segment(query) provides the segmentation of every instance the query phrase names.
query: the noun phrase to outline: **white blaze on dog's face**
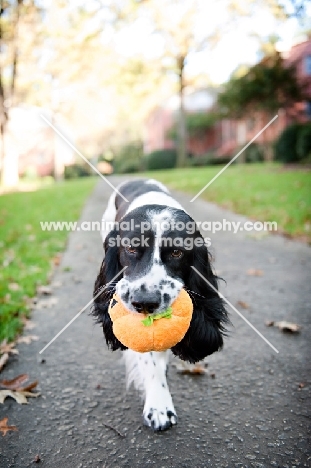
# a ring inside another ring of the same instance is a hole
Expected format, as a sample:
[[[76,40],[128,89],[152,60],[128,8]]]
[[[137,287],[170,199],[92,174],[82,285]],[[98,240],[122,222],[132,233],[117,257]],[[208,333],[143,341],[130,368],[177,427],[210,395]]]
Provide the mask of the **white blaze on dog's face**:
[[[171,228],[175,221],[182,221],[186,224],[190,218],[186,213],[176,209],[163,207],[152,208],[140,207],[129,213],[122,220],[120,228],[124,225],[125,229],[120,229],[120,246],[119,257],[122,267],[127,266],[123,278],[117,283],[116,291],[127,308],[134,311],[149,313],[163,311],[168,308],[177,297],[185,282],[186,265],[191,264],[192,251],[181,246],[175,247],[173,241],[176,237],[182,238],[190,235],[185,232],[177,231]],[[135,224],[131,223],[131,219],[135,220]],[[130,226],[127,229],[126,223]]]

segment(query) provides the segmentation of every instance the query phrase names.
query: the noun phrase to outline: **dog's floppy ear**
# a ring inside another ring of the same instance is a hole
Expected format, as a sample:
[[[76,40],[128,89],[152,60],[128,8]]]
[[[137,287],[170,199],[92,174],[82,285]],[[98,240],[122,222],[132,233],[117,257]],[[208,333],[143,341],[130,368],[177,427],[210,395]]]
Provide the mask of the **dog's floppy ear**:
[[[183,360],[194,363],[219,350],[223,344],[223,335],[225,331],[224,325],[229,322],[227,314],[222,300],[209,284],[201,278],[192,267],[184,288],[188,291],[192,299],[194,308],[190,326],[184,338],[177,345],[172,348],[172,352]],[[207,249],[204,245],[193,249],[193,265],[197,271],[201,273],[203,277],[217,289],[217,279],[212,270]]]
[[[113,335],[112,322],[108,312],[109,304],[115,289],[115,284],[122,278],[122,274],[113,282],[107,285],[122,269],[118,256],[118,246],[117,241],[118,231],[115,229],[109,233],[104,242],[105,256],[101,266],[100,271],[95,282],[93,297],[95,298],[92,313],[96,317],[96,321],[102,325],[107,344],[112,350],[121,349],[128,349]],[[102,292],[98,295],[101,290]]]

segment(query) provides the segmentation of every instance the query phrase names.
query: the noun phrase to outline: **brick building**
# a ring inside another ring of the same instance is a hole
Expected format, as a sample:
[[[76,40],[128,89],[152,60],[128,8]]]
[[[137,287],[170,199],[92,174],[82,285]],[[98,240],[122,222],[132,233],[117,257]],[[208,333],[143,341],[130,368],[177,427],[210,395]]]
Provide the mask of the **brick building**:
[[[252,139],[268,123],[267,118],[263,113],[258,112],[246,118],[240,120],[232,119],[224,119],[218,122],[211,128],[207,129],[203,135],[188,138],[187,146],[188,152],[196,156],[202,155],[213,151],[218,157],[233,156],[238,150],[242,146]],[[146,153],[159,149],[175,147],[175,142],[169,136],[169,131],[176,119],[177,111],[167,106],[163,106],[152,113],[146,123],[144,149]],[[274,141],[284,129],[290,124],[297,121],[304,122],[311,119],[311,101],[298,103],[287,109],[279,109],[278,117],[268,129],[257,138],[256,143],[260,144]],[[311,96],[311,38],[306,41],[294,45],[288,53],[283,55],[287,64],[294,64],[297,68],[297,77],[302,81],[308,81],[309,92]],[[185,108],[188,113],[195,112],[201,112],[208,113],[213,107],[216,101],[216,90],[207,89],[197,91],[187,96]]]

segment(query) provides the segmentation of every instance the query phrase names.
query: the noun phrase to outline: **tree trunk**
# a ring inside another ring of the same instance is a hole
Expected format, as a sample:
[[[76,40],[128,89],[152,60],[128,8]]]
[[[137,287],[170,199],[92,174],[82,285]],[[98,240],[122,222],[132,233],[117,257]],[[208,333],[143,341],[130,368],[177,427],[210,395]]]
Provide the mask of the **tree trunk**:
[[[185,61],[184,57],[180,57],[178,60],[179,87],[179,95],[180,101],[178,121],[178,136],[177,167],[185,167],[187,158],[187,139],[186,118],[184,106],[184,69]]]
[[[64,174],[65,170],[64,161],[64,155],[63,153],[64,143],[60,136],[56,134],[53,129],[53,136],[52,136],[54,143],[54,178],[56,182],[60,182],[64,180]],[[52,118],[52,123],[55,124],[55,123]]]
[[[1,184],[3,188],[8,189],[13,189],[17,187],[19,182],[19,156],[18,151],[16,148],[15,140],[7,126],[3,135],[2,133],[2,142],[3,162],[1,174]]]
[[[2,76],[3,74],[2,68],[0,68],[0,135],[1,139],[0,146],[0,182],[1,182],[4,160],[5,151],[4,146],[4,139],[6,123],[8,119],[8,117],[5,105],[5,95]],[[1,20],[0,22],[0,46],[2,52],[2,33]],[[3,14],[3,10],[1,7],[1,15]]]
[[[13,60],[11,66],[12,66],[11,83],[9,87],[9,91],[5,97],[2,76],[2,68],[0,71],[0,80],[1,120],[1,170],[1,185],[6,188],[12,188],[17,186],[19,181],[18,161],[19,156],[14,146],[14,141],[8,133],[8,127],[9,114],[7,110],[8,106],[5,106],[5,98],[10,100],[10,107],[13,102],[17,72],[18,56],[18,28],[20,17],[20,9],[23,3],[23,0],[17,0],[15,8],[15,16],[13,26],[14,30],[13,43]],[[2,48],[2,35],[1,24],[0,26],[0,30],[1,50]],[[1,9],[1,14],[4,14],[4,9]]]
[[[270,130],[270,126],[263,132],[262,137],[262,143],[264,154],[264,161],[267,162],[272,162],[274,158],[273,145],[272,141],[270,141],[269,136]],[[262,121],[262,127],[263,127],[275,116],[270,113],[266,113],[268,114],[263,114]],[[265,118],[265,116],[267,118],[267,122]]]

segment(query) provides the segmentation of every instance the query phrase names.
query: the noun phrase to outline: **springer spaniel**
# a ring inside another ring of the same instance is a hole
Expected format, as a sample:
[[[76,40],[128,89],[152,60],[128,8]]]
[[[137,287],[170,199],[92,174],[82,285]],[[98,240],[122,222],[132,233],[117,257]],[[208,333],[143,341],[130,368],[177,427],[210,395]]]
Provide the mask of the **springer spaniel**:
[[[193,220],[163,185],[155,180],[133,180],[122,184],[117,189],[128,201],[127,203],[117,192],[111,196],[104,214],[102,235],[104,243],[105,256],[95,283],[93,314],[102,325],[108,347],[112,350],[124,350],[129,385],[133,382],[135,387],[143,391],[145,398],[143,413],[144,423],[156,431],[166,430],[177,423],[176,413],[166,379],[169,351],[159,352],[138,353],[126,348],[114,335],[108,309],[112,295],[116,292],[128,309],[137,312],[157,313],[166,310],[184,287],[192,299],[194,308],[190,326],[183,339],[170,350],[183,361],[194,363],[219,350],[223,344],[224,325],[228,322],[227,314],[222,301],[218,294],[190,267],[193,266],[217,289],[217,279],[212,270],[208,252],[203,239]],[[124,267],[128,267],[115,281],[111,281]],[[104,291],[97,297],[99,290]]]

